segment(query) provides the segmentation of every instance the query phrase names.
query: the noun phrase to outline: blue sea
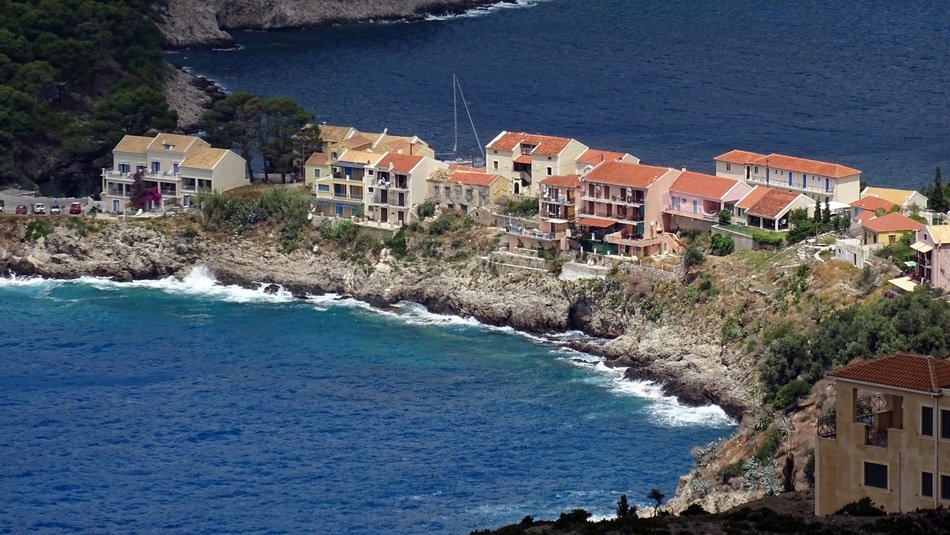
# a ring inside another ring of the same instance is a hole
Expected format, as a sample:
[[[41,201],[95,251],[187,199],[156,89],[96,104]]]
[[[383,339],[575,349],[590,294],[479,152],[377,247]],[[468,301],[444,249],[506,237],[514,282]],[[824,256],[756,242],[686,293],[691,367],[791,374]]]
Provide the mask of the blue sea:
[[[501,130],[522,130],[574,137],[592,147],[628,151],[648,163],[713,172],[713,157],[733,148],[782,153],[842,163],[862,170],[864,180],[876,185],[916,188],[932,181],[935,166],[950,167],[950,11],[946,2],[914,0],[895,2],[841,0],[788,2],[664,0],[523,0],[459,17],[431,17],[428,21],[340,25],[307,30],[234,33],[240,47],[227,51],[184,51],[168,55],[170,61],[221,83],[228,91],[248,91],[267,96],[290,96],[329,124],[350,124],[365,130],[420,135],[448,158],[454,142],[451,75],[457,73],[477,130],[478,143],[463,112],[459,114],[460,156],[471,156]]]
[[[0,280],[0,533],[461,533],[518,521],[527,514],[546,519],[578,506],[608,517],[621,493],[644,505],[651,487],[672,496],[679,476],[691,467],[690,449],[730,434],[735,426],[718,407],[687,408],[662,395],[654,384],[622,380],[622,370],[607,369],[598,358],[566,349],[565,341],[578,333],[542,338],[482,325],[469,319],[431,314],[409,302],[387,312],[332,295],[304,299],[218,284],[209,270],[198,267],[185,277],[122,284],[89,277],[70,282],[8,277]]]

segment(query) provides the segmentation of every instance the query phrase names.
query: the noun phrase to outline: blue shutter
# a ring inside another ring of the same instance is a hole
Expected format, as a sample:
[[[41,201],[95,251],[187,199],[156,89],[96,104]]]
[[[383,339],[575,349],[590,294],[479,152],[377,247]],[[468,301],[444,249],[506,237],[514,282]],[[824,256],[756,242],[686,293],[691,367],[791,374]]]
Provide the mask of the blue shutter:
[[[791,186],[792,186],[792,179],[793,173],[794,172],[790,171],[788,173],[788,185]]]
[[[830,190],[830,180],[827,176],[825,179],[825,192],[831,191]]]

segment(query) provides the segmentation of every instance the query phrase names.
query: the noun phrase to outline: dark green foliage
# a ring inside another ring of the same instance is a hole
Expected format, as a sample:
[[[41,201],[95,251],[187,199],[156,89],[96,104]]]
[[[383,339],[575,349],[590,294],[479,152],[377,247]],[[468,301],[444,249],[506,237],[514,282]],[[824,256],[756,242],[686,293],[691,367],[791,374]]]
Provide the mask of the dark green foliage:
[[[291,228],[302,229],[307,225],[308,197],[301,193],[283,188],[276,187],[270,189],[259,198],[230,198],[220,193],[200,192],[196,195],[195,200],[201,211],[204,227],[208,229],[226,229],[241,234],[254,225],[265,221],[281,226],[286,232],[281,239],[281,246],[287,246],[292,242],[296,242],[300,235],[286,229]]]
[[[855,280],[855,287],[864,295],[868,294],[873,289],[876,278],[876,273],[867,263],[859,273]]]
[[[631,509],[626,495],[622,494],[619,499],[617,503],[617,507],[616,512],[618,520],[623,520],[631,516]],[[633,516],[637,515],[635,506],[633,509]]]
[[[711,236],[710,251],[713,255],[720,256],[725,256],[730,254],[734,251],[735,245],[733,240],[730,236],[718,234],[715,234]]]
[[[702,516],[706,516],[710,514],[710,513],[697,503],[693,503],[684,510],[679,516],[691,517]]]
[[[417,207],[417,214],[420,220],[423,220],[429,217],[434,216],[435,212],[436,204],[434,200],[430,199],[427,199],[421,203]]]
[[[452,231],[470,228],[475,222],[468,216],[462,216],[451,213],[444,213],[429,224],[427,231],[431,236],[440,236]]]
[[[753,241],[764,245],[768,245],[776,247],[780,247],[784,243],[784,238],[780,235],[772,233],[754,230],[752,234]]]
[[[147,130],[174,128],[177,117],[169,109],[161,88],[165,72],[161,44],[163,39],[156,25],[150,3],[137,0],[51,0],[40,2],[3,2],[0,6],[0,183],[16,182],[49,184],[64,192],[88,192],[99,185],[92,178],[122,134],[145,134]],[[22,176],[21,169],[30,169],[34,175]],[[66,169],[52,175],[52,168]]]
[[[682,262],[684,273],[688,273],[692,268],[703,263],[705,256],[701,248],[695,245],[689,245],[683,253]]]
[[[809,452],[803,471],[804,476],[811,486],[814,486],[815,480],[815,452],[813,448]]]
[[[782,469],[783,479],[783,492],[790,492],[794,491],[794,484],[795,466],[794,457],[790,452],[786,457],[786,459]]]
[[[404,259],[408,254],[406,238],[407,232],[406,227],[400,227],[400,228],[391,239],[385,241],[385,246],[390,249],[390,253],[397,259]]]
[[[766,432],[762,442],[757,449],[754,455],[754,458],[761,463],[770,463],[780,445],[781,438],[779,432],[773,427]]]
[[[731,223],[732,216],[730,211],[726,209],[722,209],[718,214],[718,220],[719,224],[727,224]]]
[[[779,409],[783,409],[791,407],[797,402],[799,398],[808,394],[810,390],[810,385],[806,382],[795,378],[784,385],[777,391],[772,403],[775,408]]]
[[[539,202],[537,198],[529,197],[513,197],[506,200],[502,208],[503,213],[509,214],[514,216],[527,217],[537,215],[539,210]]]
[[[659,490],[660,489],[653,488],[647,496],[648,499],[654,501],[655,505],[654,512],[654,516],[656,516],[658,509],[666,495]]]
[[[360,231],[359,226],[348,220],[341,220],[334,222],[325,221],[319,226],[320,236],[334,243],[340,247],[344,247],[355,241]]]
[[[886,516],[886,512],[882,508],[875,506],[869,497],[866,496],[856,501],[848,504],[833,514],[838,515],[845,515],[863,517]]]
[[[28,224],[25,235],[25,240],[32,242],[49,235],[53,232],[52,225],[47,221],[39,219],[34,219]]]
[[[916,257],[916,251],[910,247],[913,233],[909,232],[903,234],[899,240],[882,248],[875,252],[876,255],[884,258],[888,258],[900,267],[902,267],[903,263]]]
[[[583,509],[574,509],[568,513],[561,513],[558,519],[554,522],[553,527],[556,529],[566,529],[581,524],[586,524],[591,515],[591,513]]]
[[[948,205],[946,191],[942,182],[942,176],[940,167],[936,167],[934,175],[934,180],[932,185],[924,189],[922,192],[928,199],[928,208],[937,212],[946,212],[950,206]]]
[[[723,483],[728,483],[732,478],[744,476],[744,460],[739,460],[722,467],[717,474]]]

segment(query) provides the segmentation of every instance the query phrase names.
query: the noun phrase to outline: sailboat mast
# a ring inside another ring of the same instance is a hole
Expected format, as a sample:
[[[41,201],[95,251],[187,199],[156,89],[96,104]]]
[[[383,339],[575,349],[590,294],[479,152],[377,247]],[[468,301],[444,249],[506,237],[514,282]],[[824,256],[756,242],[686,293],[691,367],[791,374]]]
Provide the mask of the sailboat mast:
[[[467,103],[465,99],[464,94],[460,85],[456,83],[458,89],[459,95],[461,98],[467,115],[480,152],[483,158],[485,157],[484,150],[478,138],[478,134],[471,116]]]
[[[453,93],[453,109],[454,127],[454,131],[455,139],[453,147],[453,155],[457,155],[458,143],[458,131],[457,108],[457,82],[455,73],[453,73],[452,87]]]

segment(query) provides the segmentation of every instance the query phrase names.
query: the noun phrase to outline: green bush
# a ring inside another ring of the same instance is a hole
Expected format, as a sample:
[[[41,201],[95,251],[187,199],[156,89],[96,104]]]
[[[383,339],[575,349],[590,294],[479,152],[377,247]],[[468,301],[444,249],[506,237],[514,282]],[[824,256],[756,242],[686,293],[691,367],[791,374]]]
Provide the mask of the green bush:
[[[838,515],[844,515],[860,517],[869,517],[886,516],[886,512],[880,507],[875,506],[869,497],[866,496],[856,501],[848,504],[833,514]]]
[[[556,529],[563,530],[568,529],[578,524],[585,524],[591,516],[591,513],[583,509],[574,509],[568,513],[561,513],[558,519],[554,522],[553,527]]]
[[[761,463],[770,463],[775,454],[779,449],[781,438],[779,432],[772,426],[766,433],[762,442],[754,454],[754,458]]]
[[[432,217],[435,213],[436,205],[435,201],[431,199],[428,199],[423,202],[417,206],[417,214],[420,220],[423,220],[429,217]]]
[[[385,246],[390,249],[392,256],[398,259],[402,259],[408,256],[407,243],[406,239],[407,231],[406,227],[401,227],[390,239],[385,241]]]
[[[776,247],[781,247],[783,243],[784,239],[782,236],[777,234],[755,230],[752,234],[753,241],[764,245],[768,245]]]
[[[47,236],[53,232],[53,226],[47,221],[38,219],[34,219],[28,224],[25,235],[25,240],[32,242]]]
[[[803,380],[795,379],[787,383],[778,389],[773,400],[773,406],[778,409],[784,409],[789,407],[796,403],[800,397],[807,395],[810,390],[809,384]]]
[[[815,453],[814,449],[811,449],[806,460],[806,464],[803,468],[803,473],[806,479],[810,485],[814,486],[815,480]]]
[[[714,234],[711,238],[710,251],[713,255],[720,256],[725,256],[731,254],[734,250],[735,246],[734,241],[730,236],[719,234]]]
[[[530,217],[538,214],[539,210],[539,202],[537,198],[529,197],[511,197],[506,200],[502,208],[504,213],[522,217]]]
[[[723,483],[728,483],[732,478],[743,476],[745,472],[744,467],[744,460],[739,460],[722,467],[717,474]]]
[[[318,228],[321,238],[328,240],[332,242],[339,247],[345,247],[355,242],[360,230],[359,226],[348,220],[341,220],[333,222],[324,221]]]

